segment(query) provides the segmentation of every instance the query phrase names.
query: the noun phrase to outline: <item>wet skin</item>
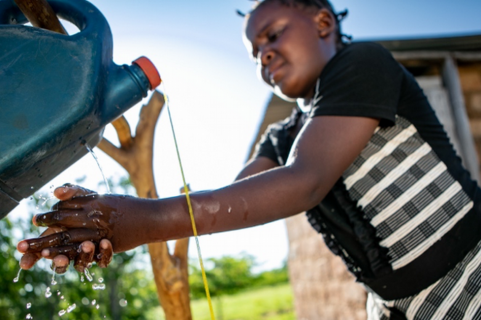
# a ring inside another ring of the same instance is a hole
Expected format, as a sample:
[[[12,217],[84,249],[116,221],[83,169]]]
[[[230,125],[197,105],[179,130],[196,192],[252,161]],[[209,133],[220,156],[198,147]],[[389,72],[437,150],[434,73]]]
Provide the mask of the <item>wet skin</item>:
[[[197,229],[200,235],[251,227],[291,216],[314,207],[321,201],[334,184],[367,144],[379,122],[377,119],[355,117],[324,116],[308,119],[297,135],[286,166],[279,167],[271,160],[262,157],[251,161],[239,175],[237,182],[223,188],[212,191],[193,193],[191,197]],[[36,216],[35,223],[55,229],[55,236],[21,241],[18,246],[20,252],[27,252],[22,260],[22,268],[29,269],[42,254],[48,250],[47,259],[56,254],[64,261],[54,261],[56,265],[73,258],[79,259],[75,254],[53,248],[52,243],[62,246],[71,246],[71,252],[82,243],[82,250],[88,248],[97,251],[97,242],[104,238],[105,250],[112,248],[114,252],[121,252],[146,243],[182,238],[193,235],[185,196],[156,200],[143,199],[114,195],[82,195],[75,197],[64,196],[63,201],[49,213]],[[315,13],[280,6],[274,1],[257,9],[247,20],[245,34],[248,50],[256,56],[263,79],[271,85],[275,91],[285,97],[310,100],[314,91],[315,80],[336,50],[335,27],[332,15],[324,9]],[[274,38],[270,32],[280,26],[282,30]],[[84,251],[81,261],[89,260],[90,256]],[[67,187],[66,194],[75,193],[71,187]]]
[[[79,272],[83,272],[86,267],[90,267],[93,262],[97,262],[98,265],[103,268],[107,267],[112,258],[113,252],[111,242],[105,239],[97,242],[87,241],[81,243],[75,240],[79,238],[85,239],[87,237],[98,240],[97,237],[93,237],[93,230],[82,229],[68,230],[62,227],[56,227],[52,226],[45,231],[40,239],[23,240],[17,245],[17,249],[24,254],[19,265],[24,269],[29,269],[42,257],[52,260],[52,268],[59,274],[66,272],[70,260],[74,260],[74,266]],[[73,198],[95,194],[93,191],[76,186],[66,184],[65,186],[58,188],[54,191],[54,195],[60,200],[68,200]],[[36,221],[40,216],[35,216],[32,222],[36,225],[45,225]],[[41,220],[47,215],[40,215]],[[58,209],[58,204],[53,207]]]

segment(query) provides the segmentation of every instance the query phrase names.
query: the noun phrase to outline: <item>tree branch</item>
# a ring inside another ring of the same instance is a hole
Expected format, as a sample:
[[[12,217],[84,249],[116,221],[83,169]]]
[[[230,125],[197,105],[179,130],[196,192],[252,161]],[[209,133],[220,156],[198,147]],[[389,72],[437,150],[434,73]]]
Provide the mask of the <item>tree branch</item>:
[[[67,35],[66,31],[60,22],[55,13],[49,4],[46,0],[15,0],[15,2],[25,16],[34,27],[41,28],[56,32]]]
[[[128,171],[129,171],[128,164],[127,166],[128,161],[126,158],[127,156],[125,151],[121,149],[118,148],[114,145],[108,140],[104,138],[103,138],[97,146],[100,149],[116,161],[121,165]]]
[[[122,149],[129,149],[133,143],[133,139],[131,135],[130,126],[124,116],[122,116],[112,122],[112,124],[114,127],[117,133],[120,144]]]

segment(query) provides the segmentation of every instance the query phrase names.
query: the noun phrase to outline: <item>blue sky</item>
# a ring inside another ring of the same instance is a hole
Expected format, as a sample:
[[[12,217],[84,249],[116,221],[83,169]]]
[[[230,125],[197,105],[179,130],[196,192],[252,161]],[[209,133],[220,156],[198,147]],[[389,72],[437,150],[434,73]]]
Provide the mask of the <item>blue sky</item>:
[[[92,0],[108,20],[113,33],[114,47],[114,61],[118,64],[129,63],[143,54],[152,60],[160,72],[171,101],[171,109],[187,180],[195,191],[219,188],[231,182],[244,164],[270,94],[269,89],[256,78],[254,65],[249,59],[241,38],[243,19],[235,14],[236,9],[247,12],[253,2],[246,0],[175,1],[121,0]],[[353,36],[355,40],[382,39],[481,33],[481,0],[444,1],[424,0],[395,1],[391,0],[337,0],[332,2],[337,11],[349,8],[349,14],[342,26],[344,32]],[[201,237],[200,241],[204,257],[235,254],[245,251],[256,256],[263,270],[279,266],[287,254],[287,239],[284,223],[280,221],[255,228]],[[159,194],[163,197],[176,196],[182,184],[173,145],[167,113],[163,112],[159,121],[155,141],[154,171]],[[106,192],[96,184],[103,179],[91,157],[85,157],[47,185],[44,190],[50,192],[49,186],[72,182],[78,177],[88,176],[83,185]],[[125,174],[124,170],[97,149],[98,158],[107,176],[114,177]],[[133,128],[136,123],[140,106],[136,106],[125,114]],[[109,126],[104,135],[115,143],[115,133]],[[25,204],[12,213],[12,217],[22,217]],[[193,245],[190,255],[196,257]]]

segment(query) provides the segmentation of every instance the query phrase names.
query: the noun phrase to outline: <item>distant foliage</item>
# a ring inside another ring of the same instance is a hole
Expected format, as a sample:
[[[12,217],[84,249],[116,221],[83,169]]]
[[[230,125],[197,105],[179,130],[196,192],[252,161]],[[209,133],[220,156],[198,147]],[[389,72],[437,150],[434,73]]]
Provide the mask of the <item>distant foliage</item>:
[[[281,268],[263,272],[258,275],[253,286],[260,287],[271,286],[275,285],[288,283],[289,280],[287,266],[287,262],[285,262]]]
[[[243,254],[239,256],[224,256],[220,258],[211,258],[205,260],[206,274],[209,285],[210,292],[212,297],[219,297],[225,295],[230,295],[249,288],[265,286],[270,286],[280,284],[284,284],[288,282],[288,275],[286,263],[282,268],[263,272],[259,274],[255,274],[251,271],[256,265],[255,258],[247,254]],[[192,299],[205,298],[205,290],[198,261],[192,261],[190,265],[190,273],[189,280],[191,291]]]

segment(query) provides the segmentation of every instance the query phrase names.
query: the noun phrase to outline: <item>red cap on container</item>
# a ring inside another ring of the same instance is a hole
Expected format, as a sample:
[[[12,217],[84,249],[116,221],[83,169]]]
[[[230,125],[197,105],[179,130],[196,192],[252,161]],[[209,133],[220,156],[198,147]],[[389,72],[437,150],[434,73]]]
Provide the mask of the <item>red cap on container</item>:
[[[139,66],[145,74],[149,81],[151,89],[152,90],[159,86],[161,82],[161,78],[159,73],[158,71],[152,62],[146,57],[142,56],[132,62]]]

